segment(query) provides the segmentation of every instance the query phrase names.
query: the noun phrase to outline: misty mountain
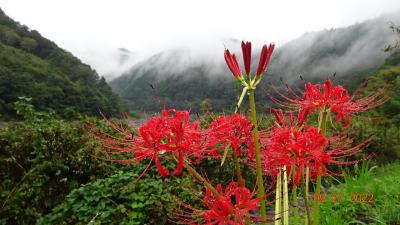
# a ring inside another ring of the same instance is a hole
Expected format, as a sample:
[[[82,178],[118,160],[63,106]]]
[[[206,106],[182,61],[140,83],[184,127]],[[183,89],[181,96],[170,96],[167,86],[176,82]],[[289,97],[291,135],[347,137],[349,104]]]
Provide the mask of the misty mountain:
[[[137,52],[121,47],[122,48],[114,48],[101,47],[94,49],[83,49],[76,52],[80,58],[84,59],[84,62],[90,65],[95,68],[98,73],[105,77],[106,80],[110,80],[119,76],[129,69],[143,57],[142,55]]]
[[[0,115],[7,117],[14,117],[16,112],[14,110],[14,103],[20,97],[32,98],[32,104],[39,110],[46,110],[50,109],[54,110],[59,114],[65,117],[69,117],[74,116],[75,112],[92,115],[99,115],[100,108],[105,113],[113,115],[121,113],[122,109],[122,104],[120,98],[113,92],[106,82],[104,78],[100,78],[96,72],[70,53],[60,48],[53,42],[41,36],[39,32],[35,30],[31,30],[26,26],[19,23],[10,18],[0,8]]]
[[[176,49],[162,52],[136,64],[127,72],[110,82],[110,86],[124,99],[128,101],[133,109],[137,110],[158,111],[162,106],[159,101],[165,103],[167,107],[188,108],[198,111],[202,102],[210,105],[215,109],[232,108],[235,103],[235,99],[240,93],[241,88],[236,84],[223,60],[223,51],[218,57],[199,55],[188,49]],[[278,83],[280,78],[290,83],[298,81],[301,74],[306,80],[318,81],[336,73],[339,80],[360,80],[375,70],[384,63],[389,54],[383,51],[386,45],[395,41],[398,36],[389,29],[388,22],[400,23],[400,17],[397,13],[370,20],[347,27],[307,33],[277,49],[272,58],[268,72],[260,88],[264,90],[259,92],[260,97],[266,96],[262,92],[268,88],[268,81]],[[227,47],[239,53],[240,41],[227,39]],[[257,49],[253,49],[253,72],[257,66],[259,53]]]
[[[235,94],[237,90],[235,90],[234,80],[229,77],[222,76],[224,73],[224,65],[220,63],[214,63],[205,59],[193,57],[190,50],[179,50],[167,51],[157,54],[142,62],[137,64],[126,74],[110,82],[110,86],[119,94],[130,103],[131,107],[136,110],[154,111],[158,111],[165,105],[168,107],[191,109],[198,112],[201,102],[207,103],[211,103],[214,108],[221,109],[228,106],[227,101],[234,104]],[[237,85],[237,89],[241,88]]]
[[[282,77],[289,81],[296,80],[301,73],[304,77],[311,79],[329,75],[335,72],[340,77],[346,77],[374,69],[381,65],[389,55],[382,50],[390,43],[393,43],[398,37],[389,27],[389,22],[400,24],[400,13],[383,16],[347,27],[335,29],[331,29],[318,32],[307,33],[299,38],[288,43],[281,47],[273,57],[271,67],[271,71],[274,75]]]

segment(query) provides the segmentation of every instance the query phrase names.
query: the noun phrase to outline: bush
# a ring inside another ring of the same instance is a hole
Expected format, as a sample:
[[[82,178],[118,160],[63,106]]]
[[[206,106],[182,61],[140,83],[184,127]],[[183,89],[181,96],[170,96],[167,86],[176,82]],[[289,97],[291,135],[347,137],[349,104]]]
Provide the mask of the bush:
[[[49,212],[55,206],[62,202],[67,194],[73,189],[92,180],[110,175],[116,167],[94,159],[83,153],[85,135],[80,127],[79,123],[72,122],[68,123],[57,118],[54,113],[36,112],[33,107],[26,98],[22,98],[16,105],[16,110],[25,121],[19,122],[10,122],[6,128],[0,130],[0,175],[2,179],[0,185],[0,224],[34,224],[37,218]]]
[[[135,172],[120,172],[108,178],[97,180],[94,182],[74,190],[68,195],[63,203],[59,205],[49,214],[38,220],[37,225],[52,224],[129,224],[170,224],[173,219],[172,210],[178,205],[175,201],[175,197],[192,203],[196,202],[196,196],[192,196],[192,184],[191,179],[187,176],[182,176],[173,180],[157,178],[157,175],[151,175],[147,174],[136,183],[131,183],[138,177]],[[135,166],[135,171],[141,171],[145,166],[139,164]],[[157,171],[153,170],[150,174],[157,174]]]

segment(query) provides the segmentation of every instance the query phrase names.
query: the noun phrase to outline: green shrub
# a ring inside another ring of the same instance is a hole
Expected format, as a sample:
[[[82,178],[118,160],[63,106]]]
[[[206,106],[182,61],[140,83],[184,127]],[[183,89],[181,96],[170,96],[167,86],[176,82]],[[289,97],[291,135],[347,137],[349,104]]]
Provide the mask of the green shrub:
[[[94,182],[74,190],[68,195],[63,203],[59,205],[49,214],[38,220],[37,225],[52,224],[170,224],[173,219],[172,211],[178,205],[174,198],[178,198],[186,202],[195,203],[198,198],[192,194],[192,182],[186,174],[173,179],[160,179],[157,174],[157,170],[153,170],[148,174],[144,175],[137,183],[132,183],[137,177],[136,172],[120,172],[108,178],[97,180]],[[144,165],[137,164],[134,170],[139,171],[144,169]]]
[[[40,216],[49,212],[55,206],[62,202],[69,191],[95,179],[107,176],[113,172],[116,167],[94,159],[83,153],[85,135],[77,122],[67,122],[60,120],[52,113],[36,112],[33,107],[26,98],[22,98],[16,104],[16,110],[24,120],[20,122],[9,122],[6,128],[0,130],[0,174],[2,178],[0,184],[0,224],[33,224]]]

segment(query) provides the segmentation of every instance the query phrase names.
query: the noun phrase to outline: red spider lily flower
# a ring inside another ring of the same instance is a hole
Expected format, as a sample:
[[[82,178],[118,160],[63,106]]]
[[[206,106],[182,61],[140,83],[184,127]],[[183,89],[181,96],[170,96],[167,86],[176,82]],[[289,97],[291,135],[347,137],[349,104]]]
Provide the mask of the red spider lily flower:
[[[221,184],[217,185],[218,197],[209,190],[206,190],[206,195],[203,199],[203,206],[207,209],[197,209],[184,203],[184,207],[192,211],[190,213],[182,211],[176,214],[175,216],[181,223],[186,224],[224,225],[244,225],[246,218],[253,222],[257,222],[256,217],[249,212],[253,210],[258,210],[259,206],[259,199],[255,198],[250,190],[244,187],[240,187],[236,182],[232,182],[223,190]]]
[[[300,177],[302,173],[302,169],[307,165],[313,171],[320,171],[321,175],[327,172],[325,165],[329,165],[331,162],[331,156],[325,152],[328,146],[328,139],[319,133],[316,128],[305,126],[302,130],[298,131],[289,127],[277,127],[271,130],[268,137],[264,139],[264,144],[265,146],[262,150],[264,172],[271,174],[274,178],[281,167],[286,166],[288,171],[291,171],[292,167],[296,169],[296,177],[294,178],[294,182],[297,186],[300,181]]]
[[[296,128],[293,114],[289,114],[289,123],[284,119],[282,111],[277,110],[275,114],[278,116],[278,126],[273,127],[267,131],[261,133],[261,138],[263,165],[264,172],[275,178],[280,168],[286,166],[288,171],[294,170],[295,174],[293,181],[295,185],[299,185],[301,175],[305,172],[302,170],[306,167],[310,167],[310,177],[313,178],[324,175],[328,173],[332,175],[341,175],[328,170],[327,166],[334,164],[339,165],[354,164],[372,157],[376,154],[371,154],[359,160],[349,160],[349,158],[361,152],[369,143],[371,138],[358,145],[351,147],[353,141],[345,136],[335,136],[331,138],[326,137],[319,132],[317,128],[304,125]]]
[[[202,148],[202,136],[198,124],[189,122],[189,111],[163,110],[162,117],[154,117],[148,120],[147,123],[139,127],[139,135],[135,136],[127,132],[113,123],[109,123],[114,130],[122,137],[113,136],[100,130],[93,129],[89,132],[96,142],[92,147],[96,151],[101,154],[109,157],[101,157],[96,155],[95,157],[102,159],[126,164],[130,164],[142,161],[146,159],[150,160],[148,165],[141,175],[143,175],[154,161],[157,168],[161,176],[165,176],[169,175],[169,171],[162,166],[161,159],[173,160],[174,157],[178,162],[174,172],[175,175],[179,175],[183,168],[184,158],[195,157],[201,157],[200,151]],[[129,153],[130,159],[120,159],[122,153]]]
[[[269,63],[271,56],[275,47],[273,43],[268,46],[264,45],[262,49],[256,75],[257,80],[259,80],[264,72],[266,72],[268,63]],[[224,53],[225,60],[228,66],[232,73],[237,79],[241,80],[243,79],[241,71],[235,55],[236,54],[231,54],[227,48]],[[243,59],[245,67],[246,74],[249,76],[250,75],[251,63],[251,43],[242,41],[241,46],[242,47]]]
[[[251,44],[250,42],[246,42],[242,41],[241,46],[242,48],[243,60],[245,67],[246,74],[249,76],[250,75],[251,63]]]
[[[336,114],[336,121],[342,121],[342,126],[347,126],[350,121],[349,115],[360,112],[362,112],[380,105],[387,101],[390,98],[385,93],[387,85],[364,97],[360,98],[354,93],[351,97],[347,90],[341,85],[334,86],[333,82],[328,79],[323,85],[317,84],[311,84],[309,83],[305,84],[305,90],[301,97],[295,93],[286,85],[289,95],[285,95],[275,88],[273,88],[282,100],[275,97],[271,97],[274,102],[286,107],[298,109],[300,113],[305,117],[310,114],[312,114],[315,109],[326,109]],[[355,92],[359,93],[360,91]]]
[[[231,54],[229,50],[227,48],[224,53],[224,57],[226,62],[228,66],[228,67],[232,73],[237,79],[242,80],[243,78],[242,73],[239,66],[237,59],[235,54]]]
[[[307,118],[305,115],[299,112],[297,117],[296,119],[295,112],[293,111],[285,111],[285,112],[281,109],[273,109],[271,110],[276,120],[276,123],[281,127],[293,127],[297,125],[299,127],[300,127],[306,122]],[[286,116],[285,118],[285,113],[289,115],[288,116],[289,120],[287,122]]]
[[[257,77],[260,77],[265,71],[266,73],[268,63],[269,63],[271,56],[275,47],[275,44],[272,43],[268,45],[270,46],[265,45],[263,46],[259,62],[256,74]]]
[[[222,156],[217,152],[222,150],[229,146],[236,151],[237,155],[240,155],[242,151],[242,148],[245,148],[251,152],[253,151],[253,125],[242,115],[234,113],[230,116],[222,116],[218,117],[215,121],[211,123],[207,133],[207,146],[212,150],[210,151],[214,157],[218,157]]]

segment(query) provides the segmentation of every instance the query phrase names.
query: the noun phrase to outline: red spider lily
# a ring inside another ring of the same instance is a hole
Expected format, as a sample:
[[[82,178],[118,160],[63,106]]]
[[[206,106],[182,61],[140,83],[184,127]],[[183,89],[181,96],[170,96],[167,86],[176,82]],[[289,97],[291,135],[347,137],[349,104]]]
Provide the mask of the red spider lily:
[[[226,62],[228,66],[228,67],[232,73],[237,79],[242,80],[243,78],[242,73],[239,66],[237,59],[235,54],[231,54],[229,50],[227,48],[224,53],[224,57]]]
[[[267,66],[269,62],[275,46],[274,44],[269,44],[269,46],[265,45],[263,46],[258,66],[256,74],[256,77],[259,79],[262,74],[267,71]],[[240,80],[243,79],[241,70],[237,61],[235,54],[231,54],[227,48],[224,53],[224,56],[227,64],[233,75]],[[250,76],[251,58],[251,43],[242,41],[241,47],[242,46],[243,59],[245,67],[246,74]]]
[[[273,44],[269,44],[269,46],[265,45],[263,46],[259,62],[256,74],[257,77],[260,77],[265,71],[266,73],[268,63],[269,63],[271,56],[275,47],[275,44],[271,43]]]
[[[299,184],[299,179],[302,172],[301,170],[306,166],[310,167],[312,171],[321,171],[321,175],[327,172],[324,165],[329,165],[331,162],[331,157],[326,151],[328,144],[328,139],[319,133],[316,128],[305,126],[302,130],[298,131],[289,127],[277,127],[271,130],[271,132],[268,137],[264,141],[264,143],[267,147],[262,150],[264,168],[265,172],[275,176],[280,168],[285,165],[290,172],[292,168],[296,168],[296,176],[294,180],[295,184]]]
[[[349,115],[360,112],[362,112],[382,104],[389,99],[389,96],[385,94],[387,87],[386,85],[382,88],[364,97],[358,98],[354,93],[351,97],[345,88],[340,85],[334,86],[333,82],[328,79],[323,85],[317,84],[311,84],[309,83],[305,84],[305,91],[301,97],[295,93],[286,85],[289,95],[285,95],[275,88],[273,88],[283,100],[273,97],[272,100],[283,106],[298,109],[300,114],[306,116],[313,113],[314,109],[326,109],[336,114],[336,121],[342,121],[342,126],[346,126],[350,123]]]
[[[271,110],[274,115],[277,124],[281,127],[293,127],[297,125],[299,127],[305,123],[307,119],[307,118],[304,114],[298,113],[297,119],[294,111],[287,111],[284,113],[285,112],[281,109],[273,109]],[[289,115],[288,116],[289,120],[287,122],[285,115],[285,113]]]
[[[246,74],[249,76],[250,75],[251,63],[251,44],[250,42],[246,42],[242,41],[241,46],[242,48],[243,60],[245,67]]]
[[[344,136],[337,136],[328,138],[321,134],[318,129],[310,126],[295,127],[296,122],[293,120],[294,116],[292,115],[289,116],[289,123],[287,123],[283,115],[282,111],[277,110],[275,113],[277,116],[278,125],[261,134],[262,153],[263,161],[263,170],[274,178],[281,167],[286,166],[289,171],[296,172],[293,180],[295,185],[299,184],[301,175],[305,167],[310,167],[310,177],[315,178],[323,175],[327,173],[335,175],[340,175],[328,170],[327,166],[333,164],[354,164],[370,158],[375,154],[372,154],[360,160],[344,161],[362,151],[370,142],[370,138],[358,145],[351,147],[353,141]]]
[[[169,175],[169,171],[162,166],[160,159],[168,159],[177,158],[178,163],[174,171],[174,175],[179,175],[182,170],[185,157],[201,157],[200,152],[202,148],[202,136],[199,129],[198,124],[189,122],[189,111],[163,110],[162,117],[154,117],[148,120],[147,123],[139,127],[139,136],[134,136],[114,123],[109,123],[122,138],[100,131],[92,129],[90,133],[96,142],[95,146],[92,146],[94,150],[101,154],[109,156],[108,158],[96,156],[95,157],[106,160],[127,164],[139,162],[146,159],[151,160],[142,174],[143,175],[151,165],[153,160],[161,176],[165,176]],[[120,153],[130,153],[130,159],[120,159]]]
[[[251,210],[258,210],[259,206],[259,199],[255,198],[250,190],[244,187],[240,187],[236,182],[231,182],[223,192],[221,184],[217,185],[217,190],[219,194],[217,196],[207,189],[206,191],[206,195],[203,199],[203,206],[207,209],[197,209],[187,204],[183,204],[184,207],[192,211],[191,213],[181,211],[174,216],[182,223],[185,224],[228,225],[244,225],[246,218],[253,222],[256,222],[256,216],[250,213]]]
[[[234,113],[230,116],[220,116],[213,122],[210,125],[207,136],[207,144],[211,151],[214,157],[218,157],[222,156],[217,151],[222,150],[229,146],[236,151],[237,155],[240,155],[243,147],[247,147],[251,153],[253,150],[253,135],[252,131],[254,126],[242,115]]]

